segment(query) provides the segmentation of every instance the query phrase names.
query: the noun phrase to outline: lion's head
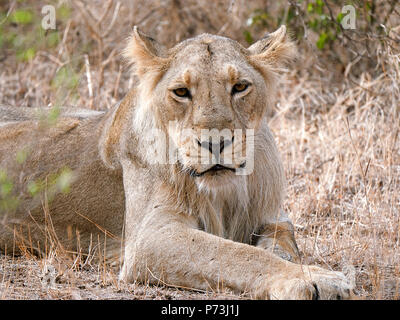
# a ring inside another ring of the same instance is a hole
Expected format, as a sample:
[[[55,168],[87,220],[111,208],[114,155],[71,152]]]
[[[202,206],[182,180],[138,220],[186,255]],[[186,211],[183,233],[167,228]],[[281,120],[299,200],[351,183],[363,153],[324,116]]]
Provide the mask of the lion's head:
[[[155,154],[161,155],[158,162],[176,163],[183,174],[190,175],[199,186],[216,187],[229,184],[240,174],[251,173],[253,165],[253,154],[248,151],[254,148],[254,138],[259,130],[266,111],[271,105],[275,94],[276,74],[282,64],[294,56],[294,46],[285,33],[287,29],[283,26],[276,31],[246,49],[235,41],[224,37],[206,34],[181,42],[171,49],[167,49],[143,34],[135,27],[125,52],[125,57],[134,65],[133,69],[139,80],[133,116],[133,127],[144,142],[148,161],[154,161]]]

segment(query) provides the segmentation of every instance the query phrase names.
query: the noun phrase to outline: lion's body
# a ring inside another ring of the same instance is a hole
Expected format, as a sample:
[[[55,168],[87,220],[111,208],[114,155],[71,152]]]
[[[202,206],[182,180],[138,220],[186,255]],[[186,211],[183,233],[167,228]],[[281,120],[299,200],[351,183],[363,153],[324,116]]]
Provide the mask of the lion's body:
[[[9,223],[0,224],[0,248],[9,252],[23,245],[30,247],[44,249],[45,241],[51,226],[49,221],[45,222],[46,216],[43,209],[48,205],[48,213],[58,237],[66,248],[76,250],[77,242],[77,230],[80,235],[80,246],[87,249],[91,240],[94,246],[98,241],[97,235],[102,239],[104,234],[94,223],[98,224],[120,239],[122,230],[125,205],[121,171],[108,169],[102,161],[97,147],[104,118],[103,113],[95,112],[62,114],[55,125],[49,128],[41,127],[42,123],[35,112],[27,108],[6,108],[1,108],[3,122],[0,122],[0,168],[5,170],[9,180],[13,182],[13,194],[19,198],[18,210],[14,213],[8,213],[6,218]],[[57,192],[50,201],[46,201],[45,194],[31,195],[28,188],[29,182],[44,182],[63,168],[68,168],[74,173],[69,193]],[[107,246],[111,249],[120,249],[120,243],[115,243],[111,237]],[[17,154],[22,151],[28,154],[22,164],[17,161]],[[27,226],[31,230],[27,238]]]
[[[282,209],[285,183],[281,160],[266,121],[266,110],[271,106],[277,69],[281,60],[289,60],[294,50],[291,42],[285,38],[285,28],[246,49],[228,38],[204,35],[181,43],[168,51],[135,30],[125,54],[137,65],[135,71],[140,81],[138,86],[130,91],[122,102],[104,114],[80,111],[74,115],[65,110],[52,126],[34,119],[34,112],[27,109],[0,108],[0,168],[8,173],[6,178],[15,182],[13,193],[20,200],[16,212],[6,211],[0,225],[0,249],[32,246],[40,250],[46,239],[46,229],[53,229],[52,236],[70,251],[87,250],[99,245],[107,256],[123,255],[121,279],[128,281],[146,281],[202,289],[226,286],[237,292],[248,292],[256,297],[306,299],[318,296],[322,298],[349,297],[348,284],[343,275],[315,267],[304,268],[297,264],[299,258],[291,223]],[[62,167],[72,171],[70,185],[65,193],[50,177]],[[166,144],[176,146],[176,161],[154,161],[156,152],[162,153]],[[217,135],[218,143],[214,143],[210,134],[204,141],[200,131],[214,128],[234,132],[230,137]],[[32,194],[32,181],[49,181],[39,194]],[[204,149],[208,159],[212,155],[219,164],[204,162]],[[17,160],[20,149],[26,151],[26,158]],[[228,150],[233,154],[232,162],[227,161]],[[184,136],[182,129],[191,128],[190,134]],[[238,134],[236,129],[245,130],[245,135]]]

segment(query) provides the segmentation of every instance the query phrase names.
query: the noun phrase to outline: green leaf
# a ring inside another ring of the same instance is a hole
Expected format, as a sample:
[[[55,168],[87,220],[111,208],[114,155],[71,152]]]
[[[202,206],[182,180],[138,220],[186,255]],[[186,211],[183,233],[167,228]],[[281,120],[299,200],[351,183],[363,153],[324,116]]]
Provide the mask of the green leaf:
[[[317,31],[318,31],[319,25],[319,21],[316,19],[312,19],[314,20],[310,20],[308,23],[309,26],[312,30]]]
[[[324,32],[323,31],[320,35],[320,36],[317,42],[316,43],[317,48],[321,50],[323,49],[328,39],[328,35]]]
[[[28,49],[23,51],[18,54],[17,55],[18,59],[25,61],[29,61],[33,59],[36,53],[34,48],[28,48]]]
[[[18,164],[22,164],[26,161],[28,154],[27,150],[23,149],[21,150],[19,150],[16,155],[16,160]]]
[[[57,9],[56,16],[57,14],[57,19],[59,19],[63,21],[68,19],[71,15],[71,11],[70,7],[69,7],[64,4],[63,4]]]
[[[56,47],[58,45],[60,38],[59,40],[59,35],[57,31],[56,31],[48,34],[47,39],[47,45],[50,47]]]
[[[72,89],[76,87],[78,85],[79,79],[78,75],[74,72],[74,70],[70,67],[65,66],[60,69],[57,73],[55,77],[52,82],[53,86],[57,88],[63,87],[68,89]]]
[[[246,41],[248,44],[252,44],[253,42],[253,38],[251,34],[248,30],[245,30],[243,33]]]
[[[316,13],[321,14],[319,15],[323,14],[323,10],[324,4],[322,0],[317,0],[316,3],[316,10],[315,8]]]
[[[21,10],[16,10],[11,16],[11,21],[18,24],[28,24],[32,22],[33,18],[33,14],[31,11],[27,10],[19,9]]]
[[[57,179],[57,185],[59,189],[62,193],[68,193],[70,190],[70,186],[72,182],[72,176],[73,178],[72,171],[68,168],[64,168]]]
[[[337,16],[336,21],[339,23],[341,23],[342,19],[343,19],[344,15],[341,11]]]
[[[28,192],[29,192],[31,196],[35,196],[40,190],[40,186],[34,181],[30,181],[27,186]]]
[[[17,209],[19,201],[17,197],[13,196],[15,197],[10,197],[6,199],[0,199],[0,213],[5,212],[9,212],[14,211]]]
[[[3,170],[0,169],[0,183],[4,183],[7,179],[7,173]]]
[[[0,195],[4,198],[11,193],[12,189],[13,189],[13,185],[11,181],[7,181],[3,183],[2,183],[0,187]]]
[[[60,114],[60,108],[58,106],[54,106],[49,112],[48,117],[47,115],[47,120],[49,125],[55,125]]]

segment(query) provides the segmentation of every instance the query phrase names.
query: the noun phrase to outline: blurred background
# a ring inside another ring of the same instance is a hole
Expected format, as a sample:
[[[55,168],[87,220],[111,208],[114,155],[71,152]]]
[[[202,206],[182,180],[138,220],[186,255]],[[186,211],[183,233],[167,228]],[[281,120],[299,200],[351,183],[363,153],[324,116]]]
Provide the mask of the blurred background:
[[[285,207],[294,222],[299,246],[305,262],[339,270],[349,265],[355,267],[357,292],[362,299],[398,299],[400,279],[400,141],[399,137],[400,115],[400,3],[396,0],[273,0],[195,0],[72,0],[66,1],[18,0],[8,1],[0,0],[0,103],[17,107],[61,106],[82,107],[106,111],[120,100],[136,82],[120,54],[134,25],[166,46],[171,47],[181,40],[206,32],[233,38],[246,47],[284,23],[298,45],[299,59],[284,75],[276,95],[276,104],[269,114],[269,123],[282,154],[288,183],[288,192]],[[41,12],[47,4],[55,9],[55,28],[44,29],[42,23],[48,12]]]
[[[297,65],[298,72],[304,72],[321,77],[329,81],[334,80],[351,79],[367,71],[373,75],[383,70],[382,51],[395,45],[390,40],[398,40],[398,34],[389,35],[392,29],[400,24],[399,5],[397,0],[342,1],[306,0],[302,1],[234,0],[201,1],[183,0],[106,0],[102,1],[64,0],[43,1],[33,0],[18,0],[10,1],[0,0],[0,7],[0,103],[29,106],[64,104],[80,105],[96,109],[106,109],[123,97],[132,82],[120,56],[127,37],[135,25],[163,44],[170,47],[184,39],[206,32],[230,37],[247,46],[283,24],[287,25],[294,39],[298,41],[301,59]],[[356,16],[355,29],[344,29],[340,21],[347,15],[342,13],[344,5],[353,5]],[[55,7],[55,29],[43,29],[42,24],[47,12],[41,12],[47,4]]]

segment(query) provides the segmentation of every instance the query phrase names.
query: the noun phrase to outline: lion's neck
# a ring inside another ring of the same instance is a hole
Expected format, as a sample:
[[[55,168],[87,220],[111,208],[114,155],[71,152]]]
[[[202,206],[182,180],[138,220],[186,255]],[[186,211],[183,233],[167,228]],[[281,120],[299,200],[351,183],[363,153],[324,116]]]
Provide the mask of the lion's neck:
[[[243,176],[243,179],[238,179],[237,183],[221,188],[212,189],[207,192],[203,191],[199,200],[205,204],[199,206],[199,218],[205,231],[222,237],[237,241],[245,242],[249,242],[256,217],[251,216],[249,208],[250,200],[247,185],[247,178]]]

